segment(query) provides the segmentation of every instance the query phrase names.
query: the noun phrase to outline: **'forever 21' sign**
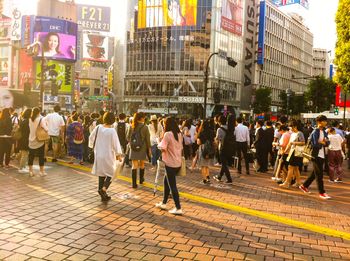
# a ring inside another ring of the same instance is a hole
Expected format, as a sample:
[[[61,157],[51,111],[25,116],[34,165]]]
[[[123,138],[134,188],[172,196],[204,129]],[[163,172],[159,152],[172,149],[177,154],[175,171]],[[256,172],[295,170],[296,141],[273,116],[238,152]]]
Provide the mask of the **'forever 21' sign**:
[[[100,31],[109,32],[110,30],[110,15],[111,11],[110,7],[97,6],[89,5],[77,5],[77,23],[83,27],[81,28],[85,30]]]

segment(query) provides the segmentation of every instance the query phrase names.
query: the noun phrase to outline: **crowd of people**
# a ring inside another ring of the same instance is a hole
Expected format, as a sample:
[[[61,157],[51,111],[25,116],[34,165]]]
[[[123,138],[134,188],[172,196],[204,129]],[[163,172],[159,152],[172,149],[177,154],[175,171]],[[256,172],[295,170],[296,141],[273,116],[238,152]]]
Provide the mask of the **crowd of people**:
[[[299,187],[303,192],[308,193],[310,184],[316,179],[319,194],[322,199],[331,198],[326,193],[323,182],[323,173],[327,172],[330,182],[342,182],[343,176],[342,161],[350,155],[344,155],[350,144],[350,134],[344,131],[337,121],[330,125],[325,116],[321,115],[316,119],[316,126],[312,127],[310,123],[304,124],[299,120],[289,120],[284,116],[277,122],[259,120],[250,124],[240,117],[233,115],[221,115],[205,120],[179,119],[172,117],[158,117],[154,115],[148,117],[141,111],[129,117],[123,113],[116,115],[112,112],[88,113],[63,113],[57,104],[52,112],[44,115],[39,108],[25,109],[19,116],[14,110],[6,108],[1,111],[0,118],[0,167],[9,168],[11,160],[18,160],[18,173],[27,173],[32,177],[36,175],[33,169],[34,158],[39,157],[39,176],[46,176],[44,167],[49,151],[52,150],[52,163],[63,157],[68,157],[69,164],[80,164],[93,163],[93,173],[99,177],[98,191],[102,201],[108,201],[110,197],[107,192],[114,174],[116,161],[121,161],[131,169],[132,187],[136,189],[145,179],[145,163],[150,162],[151,166],[150,170],[157,168],[159,159],[165,164],[166,174],[164,178],[164,199],[156,206],[165,210],[170,193],[176,206],[170,213],[182,214],[176,180],[182,166],[183,156],[186,160],[189,171],[200,170],[203,185],[211,184],[211,178],[218,182],[232,183],[232,169],[236,169],[238,175],[242,174],[242,161],[244,161],[245,175],[250,175],[250,165],[252,164],[257,172],[264,173],[270,170],[273,174],[272,178],[282,188]],[[301,179],[301,171],[307,171],[308,165],[312,165],[312,173],[303,183]],[[219,166],[220,170],[218,174],[211,177],[210,170],[214,166]],[[312,147],[312,155],[305,157],[305,147]]]

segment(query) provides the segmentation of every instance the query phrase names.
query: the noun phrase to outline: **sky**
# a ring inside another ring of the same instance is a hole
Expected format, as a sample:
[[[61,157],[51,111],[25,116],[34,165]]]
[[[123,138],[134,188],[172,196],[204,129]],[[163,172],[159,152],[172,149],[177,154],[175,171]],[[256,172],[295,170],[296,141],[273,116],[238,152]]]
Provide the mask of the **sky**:
[[[314,47],[327,49],[332,51],[331,55],[333,58],[336,39],[336,35],[335,16],[338,4],[338,0],[309,0],[310,8],[307,15],[306,24],[314,35]],[[125,35],[126,12],[126,5],[128,0],[76,0],[76,3],[81,3],[105,6],[111,6],[112,10],[111,28],[111,32],[118,37],[123,39]],[[18,3],[26,14],[32,14],[35,12],[38,0],[5,0],[5,4],[11,1]]]

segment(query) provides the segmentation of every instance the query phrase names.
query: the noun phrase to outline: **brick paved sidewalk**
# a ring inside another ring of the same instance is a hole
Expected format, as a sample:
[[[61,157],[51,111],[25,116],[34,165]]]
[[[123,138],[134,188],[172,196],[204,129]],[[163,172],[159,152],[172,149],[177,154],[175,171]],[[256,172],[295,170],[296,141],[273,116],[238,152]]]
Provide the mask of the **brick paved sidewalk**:
[[[141,187],[137,190],[131,189],[128,183],[121,181],[114,182],[111,186],[112,201],[107,204],[100,203],[96,190],[97,178],[85,172],[49,163],[48,176],[31,178],[14,170],[0,170],[0,260],[185,260],[290,260],[350,260],[350,243],[340,238],[334,238],[254,217],[183,199],[182,203],[185,215],[179,218],[154,208],[154,204],[161,200],[161,192],[155,198],[151,189]],[[180,190],[235,204],[307,221],[349,232],[349,209],[345,209],[349,199],[337,210],[338,200],[324,202],[312,197],[306,197],[298,192],[281,190],[263,176],[255,175],[235,179],[232,188],[205,187],[199,184],[199,175],[195,173],[179,180]],[[147,179],[152,182],[154,174],[147,174]],[[349,192],[346,185],[342,185],[346,194]],[[169,208],[174,205],[170,201]]]

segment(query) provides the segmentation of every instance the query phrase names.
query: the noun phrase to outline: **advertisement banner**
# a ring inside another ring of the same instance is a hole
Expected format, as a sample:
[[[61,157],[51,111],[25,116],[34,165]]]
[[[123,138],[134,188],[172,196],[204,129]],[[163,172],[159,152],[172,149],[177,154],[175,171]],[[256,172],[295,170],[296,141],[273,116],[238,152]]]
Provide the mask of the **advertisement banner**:
[[[21,49],[19,53],[19,60],[20,58],[19,67],[19,89],[24,89],[24,83],[27,82],[32,83],[33,81],[33,62],[32,58],[27,55],[25,50]]]
[[[83,34],[83,55],[82,59],[85,60],[104,62],[108,62],[108,37],[100,34],[84,33]]]
[[[78,4],[77,7],[77,22],[82,28],[84,30],[100,31],[109,32],[110,30],[110,20],[111,8],[109,7]]]
[[[174,26],[196,26],[197,22],[197,4],[198,0],[138,0],[138,29],[155,27]]]
[[[2,38],[2,40],[6,39],[10,39],[10,37],[11,19],[7,17],[3,16],[1,18],[1,13],[0,15],[0,41]]]
[[[258,45],[258,51],[257,64],[264,64],[264,51],[265,33],[265,28],[266,18],[265,20],[266,12],[266,2],[261,0],[260,5],[259,26]]]
[[[25,106],[29,107],[33,107],[38,105],[39,96],[39,92],[33,92],[28,95],[24,95],[23,91],[16,90],[4,88],[0,88],[0,111],[4,108],[12,108],[17,109],[22,108]]]
[[[337,85],[336,90],[336,100],[335,105],[339,107],[344,107],[345,97],[345,95],[341,87],[342,86]],[[346,99],[346,107],[350,107],[350,95],[348,92]]]
[[[221,27],[223,29],[234,34],[236,34],[240,36],[242,35],[243,28],[242,23],[243,25],[243,0],[223,0],[222,3]]]
[[[77,32],[77,24],[69,21],[54,18],[38,16],[34,18],[34,26],[33,30],[34,34],[34,39],[33,43],[39,43],[41,48],[38,56],[41,56],[41,52],[44,52],[44,56],[51,59],[76,61]]]
[[[21,43],[23,48],[25,48],[30,45],[33,41],[33,34],[34,20],[35,16],[31,15],[32,16],[24,15],[26,16],[22,16],[22,20],[21,37]]]
[[[279,7],[293,4],[299,4],[304,7],[304,8],[309,9],[309,0],[273,0],[273,3],[277,6]]]
[[[61,62],[55,61],[48,61],[46,66],[44,66],[44,80],[45,84],[52,82],[56,83],[58,87],[59,93],[71,93],[72,91],[72,87],[73,83],[72,78],[72,74],[73,66],[70,64],[66,64]],[[36,82],[35,89],[40,91],[41,64],[41,61],[36,61]]]

